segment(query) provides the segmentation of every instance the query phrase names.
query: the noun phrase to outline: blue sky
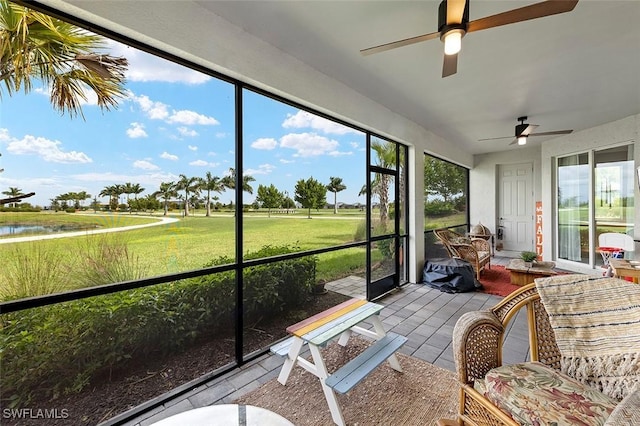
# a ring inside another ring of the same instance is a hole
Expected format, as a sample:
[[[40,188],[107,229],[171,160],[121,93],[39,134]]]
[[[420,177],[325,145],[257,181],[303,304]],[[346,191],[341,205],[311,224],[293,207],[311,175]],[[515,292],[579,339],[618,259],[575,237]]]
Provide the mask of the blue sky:
[[[204,177],[207,171],[222,178],[234,164],[234,89],[232,85],[129,47],[110,42],[109,50],[112,55],[126,57],[129,61],[126,86],[129,94],[114,111],[101,112],[90,92],[83,108],[85,119],[62,116],[52,109],[46,87],[36,84],[30,94],[17,93],[10,97],[3,90],[0,111],[0,167],[6,170],[0,174],[0,192],[16,186],[24,192],[36,192],[36,196],[25,200],[42,206],[50,205],[50,199],[62,193],[85,191],[96,197],[105,186],[127,182],[138,183],[146,189],[143,196],[158,189],[160,182],[178,180],[178,174]],[[244,171],[255,178],[253,196],[246,194],[245,202],[253,201],[259,184],[273,185],[293,196],[295,183],[311,176],[326,184],[331,176],[341,177],[348,188],[338,194],[338,202],[366,202],[357,195],[365,180],[365,135],[346,127],[251,92],[244,92]],[[231,193],[222,193],[220,201],[227,203],[234,197]],[[327,193],[327,202],[333,202],[333,193]],[[107,198],[98,198],[105,204]]]

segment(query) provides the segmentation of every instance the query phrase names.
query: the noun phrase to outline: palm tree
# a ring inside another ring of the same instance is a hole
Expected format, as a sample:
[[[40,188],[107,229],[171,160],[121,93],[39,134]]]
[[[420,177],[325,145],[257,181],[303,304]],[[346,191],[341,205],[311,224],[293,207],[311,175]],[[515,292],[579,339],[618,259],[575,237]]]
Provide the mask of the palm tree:
[[[389,175],[382,173],[376,173],[371,185],[372,192],[378,195],[380,204],[380,220],[382,224],[386,224],[388,217]],[[376,140],[371,143],[371,147],[376,153],[376,165],[382,168],[392,168],[396,166],[396,148],[395,144],[389,143],[382,141]]]
[[[214,176],[208,171],[205,177],[202,181],[202,189],[205,189],[207,191],[206,204],[206,216],[209,217],[211,212],[211,191],[221,193],[225,187],[222,181],[218,176]]]
[[[327,186],[327,190],[334,193],[334,214],[337,214],[338,210],[337,201],[337,193],[341,191],[346,189],[346,185],[342,184],[342,178],[336,177],[330,177],[330,182]]]
[[[189,215],[189,205],[190,199],[189,195],[198,193],[201,183],[201,178],[195,177],[188,177],[183,174],[179,174],[180,179],[177,184],[177,190],[184,190],[185,193],[184,198],[184,213],[185,217]]]
[[[76,26],[5,0],[0,0],[0,79],[10,96],[21,89],[28,94],[32,88],[32,79],[40,81],[51,89],[50,97],[53,108],[63,114],[66,112],[72,117],[78,114],[83,115],[81,105],[87,98],[85,92],[88,88],[97,94],[97,104],[105,111],[117,106],[118,99],[126,96],[124,73],[128,65],[127,59],[97,53],[103,46],[105,39]]]
[[[99,194],[99,196],[104,197],[109,197],[109,204],[110,210],[117,211],[118,203],[118,198],[121,193],[121,185],[111,185],[103,188],[103,189]]]
[[[160,185],[160,189],[152,194],[155,197],[160,197],[163,199],[164,209],[164,216],[167,216],[168,212],[168,204],[171,198],[176,197],[177,195],[176,185],[175,182],[162,182]]]
[[[8,196],[11,198],[18,198],[23,195],[24,195],[21,189],[20,189],[16,187],[9,187],[8,191],[4,191],[1,193]],[[14,209],[17,205],[17,201],[12,202]]]
[[[229,175],[222,178],[222,180],[224,187],[235,190],[236,173],[235,168],[229,168]],[[250,175],[243,175],[242,184],[242,190],[250,194],[253,194],[253,189],[250,183],[255,181],[255,178]]]
[[[130,196],[133,192],[133,185],[131,182],[127,182],[121,185],[122,193],[127,195],[127,203],[129,202]]]
[[[139,194],[140,194],[145,191],[145,188],[141,187],[142,186],[138,183],[134,184],[132,184],[130,189],[132,194],[134,194],[134,199],[138,200],[137,199]]]

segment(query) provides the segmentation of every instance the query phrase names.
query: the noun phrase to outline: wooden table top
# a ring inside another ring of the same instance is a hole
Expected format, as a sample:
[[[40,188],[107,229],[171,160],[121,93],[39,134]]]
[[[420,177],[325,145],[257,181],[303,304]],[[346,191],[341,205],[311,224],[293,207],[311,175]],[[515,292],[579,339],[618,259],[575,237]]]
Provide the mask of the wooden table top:
[[[354,298],[340,304],[300,322],[288,327],[287,331],[295,336],[299,337],[308,342],[317,345],[323,344],[353,327],[366,319],[382,310],[384,306],[360,299]]]

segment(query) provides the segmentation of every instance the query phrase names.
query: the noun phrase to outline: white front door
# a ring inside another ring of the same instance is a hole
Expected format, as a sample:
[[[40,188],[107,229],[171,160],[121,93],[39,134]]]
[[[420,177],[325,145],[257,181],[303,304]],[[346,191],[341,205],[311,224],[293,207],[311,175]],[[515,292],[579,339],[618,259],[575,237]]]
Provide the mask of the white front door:
[[[502,238],[503,250],[510,251],[534,251],[533,228],[534,218],[532,177],[533,173],[533,163],[524,163],[520,164],[498,165],[498,204],[499,224],[502,228]]]

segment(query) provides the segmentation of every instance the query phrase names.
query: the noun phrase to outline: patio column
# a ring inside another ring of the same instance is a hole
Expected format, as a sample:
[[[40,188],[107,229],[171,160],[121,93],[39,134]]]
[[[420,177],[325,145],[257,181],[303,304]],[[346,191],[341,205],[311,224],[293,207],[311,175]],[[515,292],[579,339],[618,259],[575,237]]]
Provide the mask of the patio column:
[[[408,183],[409,227],[408,232],[409,236],[408,243],[411,263],[409,265],[409,281],[413,283],[419,282],[422,278],[422,270],[424,262],[425,243],[424,242],[424,228],[425,224],[424,211],[424,154],[421,150],[417,151],[415,146],[409,146],[408,160]]]

